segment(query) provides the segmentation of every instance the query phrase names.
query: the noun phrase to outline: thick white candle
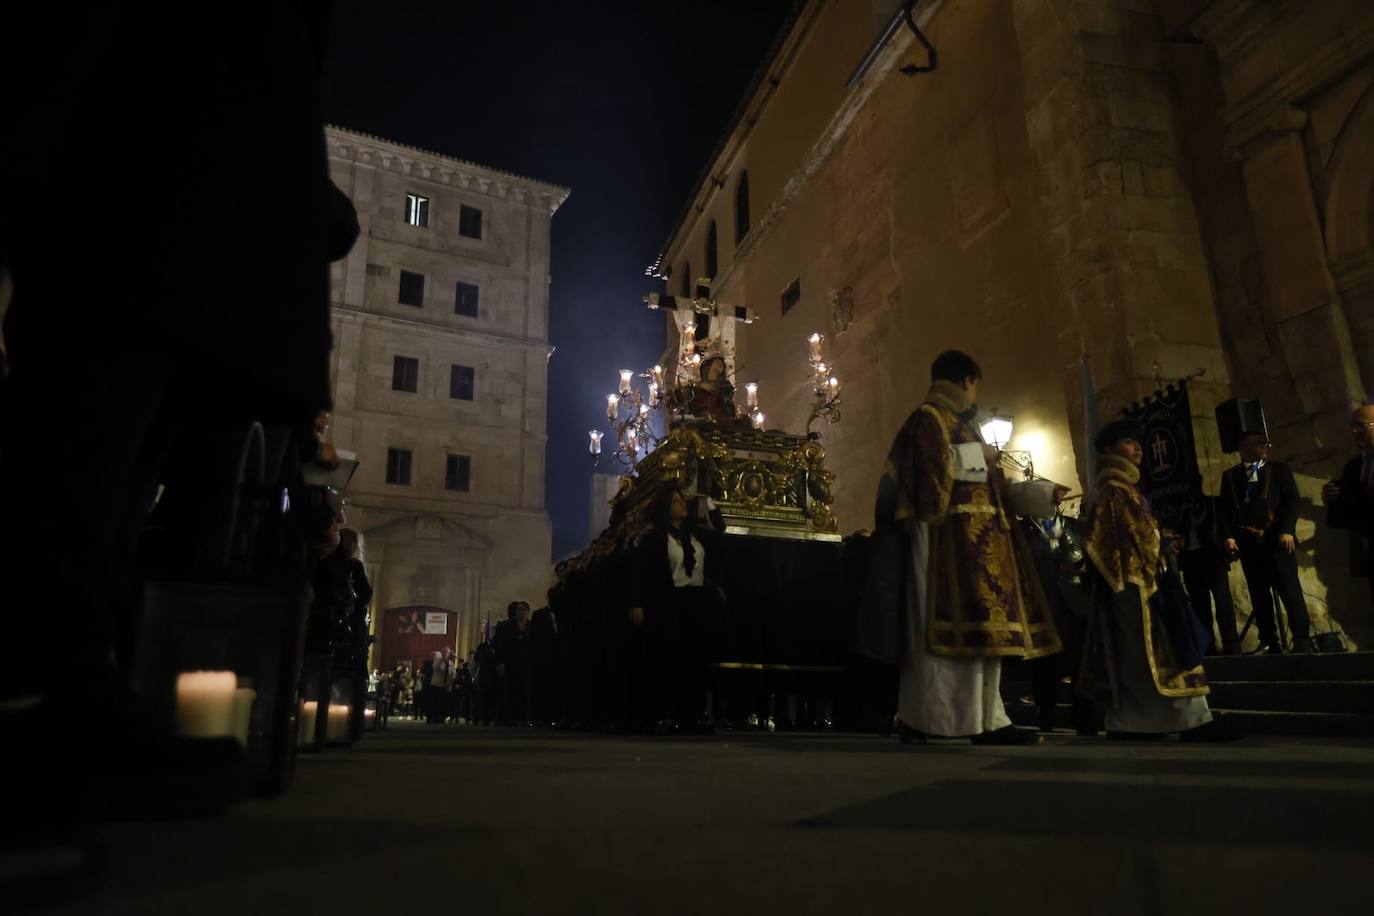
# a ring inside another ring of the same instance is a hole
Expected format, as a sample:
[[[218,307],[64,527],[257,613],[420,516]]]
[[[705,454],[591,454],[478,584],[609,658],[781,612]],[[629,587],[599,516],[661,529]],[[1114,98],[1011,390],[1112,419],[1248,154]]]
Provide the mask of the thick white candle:
[[[317,701],[310,700],[302,703],[300,712],[299,721],[298,746],[308,746],[314,744],[318,706]]]
[[[251,726],[251,717],[253,704],[256,698],[256,691],[250,688],[239,688],[235,693],[234,719],[235,723],[234,734],[241,745],[247,747]]]
[[[232,671],[198,671],[180,673],[177,678],[175,720],[177,734],[193,737],[221,737],[234,735],[234,708],[237,677]]]
[[[326,740],[332,742],[345,742],[349,740],[351,732],[351,707],[347,705],[330,704],[328,708],[328,720],[326,734]]]

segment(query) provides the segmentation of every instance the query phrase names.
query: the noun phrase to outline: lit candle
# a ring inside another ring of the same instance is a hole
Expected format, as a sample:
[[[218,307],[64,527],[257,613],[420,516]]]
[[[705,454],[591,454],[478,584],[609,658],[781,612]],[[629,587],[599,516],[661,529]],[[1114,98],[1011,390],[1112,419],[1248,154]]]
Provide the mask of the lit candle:
[[[589,430],[589,452],[593,455],[599,455],[601,452],[601,441],[604,434],[598,430]]]
[[[832,375],[827,382],[828,395],[832,400],[837,397],[839,390],[839,382],[837,378]]]
[[[315,740],[318,706],[317,700],[302,701],[299,718],[298,746],[309,746],[314,744]]]
[[[823,379],[827,376],[829,369],[825,363],[818,363],[815,367],[815,371],[817,376]]]
[[[658,406],[660,386],[656,380],[649,385],[649,405],[655,408]],[[655,377],[657,378],[661,373],[661,367],[655,367]]]
[[[235,723],[235,696],[238,680],[232,671],[197,671],[179,673],[176,684],[175,726],[178,734],[191,737],[224,737],[233,735]]]
[[[747,407],[752,410],[758,407],[758,384],[754,382],[750,382],[745,385]]]
[[[698,370],[702,359],[700,353],[693,353],[690,358],[689,362],[693,370]]]
[[[810,360],[817,363],[821,358],[821,344],[824,337],[818,332],[813,332],[808,339],[810,346]]]
[[[653,376],[653,380],[656,384],[661,385],[663,381],[664,373],[664,368],[660,365],[655,365],[652,370]]]
[[[251,729],[251,717],[253,704],[256,698],[256,691],[250,688],[240,688],[235,691],[235,699],[234,714],[235,720],[234,735],[242,746],[247,746]]]
[[[682,346],[684,354],[693,354],[695,347],[695,337],[696,325],[692,322],[688,322],[683,325],[682,332]]]
[[[636,452],[638,447],[638,437],[636,432],[632,427],[626,431],[625,444],[626,442],[626,450],[632,453]]]
[[[342,704],[329,704],[328,709],[328,721],[326,727],[326,740],[330,742],[347,742],[351,734],[351,706]]]
[[[639,413],[642,418],[647,416],[650,410],[650,407],[648,403],[641,403],[639,409]]]
[[[618,395],[610,393],[607,397],[607,415],[609,420],[615,421],[618,409],[619,399]]]
[[[765,417],[762,412],[757,410],[752,414],[751,419],[753,428],[758,429],[763,429]]]
[[[625,395],[630,393],[633,374],[632,370],[627,369],[618,370],[620,375],[619,394]]]

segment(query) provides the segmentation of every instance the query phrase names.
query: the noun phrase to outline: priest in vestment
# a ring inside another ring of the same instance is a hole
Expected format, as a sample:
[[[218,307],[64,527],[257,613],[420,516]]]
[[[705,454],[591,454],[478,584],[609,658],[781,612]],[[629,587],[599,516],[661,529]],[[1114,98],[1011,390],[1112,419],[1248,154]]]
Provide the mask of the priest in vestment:
[[[970,355],[947,350],[932,364],[932,386],[923,404],[908,418],[890,450],[886,472],[894,486],[892,519],[904,535],[907,564],[905,579],[905,646],[899,683],[898,728],[903,740],[971,736],[977,744],[1037,743],[1036,734],[1012,727],[1000,695],[1001,658],[1008,656],[1035,658],[1061,650],[1048,603],[1007,500],[1004,478],[973,424],[973,402],[981,371]]]
[[[1191,732],[1213,720],[1207,703],[1208,683],[1200,662],[1206,650],[1206,638],[1193,631],[1196,621],[1177,582],[1158,522],[1144,494],[1138,488],[1143,452],[1135,428],[1120,420],[1103,428],[1097,437],[1098,470],[1085,547],[1096,573],[1080,688],[1106,707],[1106,727],[1110,738],[1157,737],[1170,732]],[[1210,731],[1193,734],[1198,739]]]

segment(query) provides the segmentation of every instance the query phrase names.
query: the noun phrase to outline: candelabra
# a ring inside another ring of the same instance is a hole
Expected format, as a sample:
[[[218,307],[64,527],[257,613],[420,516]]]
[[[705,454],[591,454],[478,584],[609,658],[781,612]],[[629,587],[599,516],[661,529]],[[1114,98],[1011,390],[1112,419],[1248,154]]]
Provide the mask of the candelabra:
[[[824,418],[830,425],[840,420],[840,395],[841,385],[835,373],[835,367],[823,361],[822,351],[823,335],[818,332],[813,332],[808,339],[810,347],[809,358],[810,378],[813,394],[813,402],[806,426],[807,433],[811,433],[811,428],[816,419]]]
[[[653,449],[661,439],[651,421],[653,412],[663,406],[664,398],[664,369],[657,365],[650,370],[639,375],[648,381],[643,389],[636,387],[634,370],[625,369],[619,370],[619,385],[617,391],[607,395],[606,406],[607,418],[615,445],[612,457],[632,470],[643,455]],[[589,430],[588,451],[597,458],[602,455],[604,434],[600,429]]]

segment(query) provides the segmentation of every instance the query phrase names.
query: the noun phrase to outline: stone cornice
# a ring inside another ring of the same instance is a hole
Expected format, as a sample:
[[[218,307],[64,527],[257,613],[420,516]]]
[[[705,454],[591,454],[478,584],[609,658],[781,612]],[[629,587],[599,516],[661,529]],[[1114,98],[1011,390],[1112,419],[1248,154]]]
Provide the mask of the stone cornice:
[[[1342,43],[1328,47],[1323,51],[1287,65],[1275,60],[1273,78],[1245,96],[1229,100],[1219,114],[1229,129],[1227,145],[1239,149],[1268,134],[1300,130],[1306,128],[1306,116],[1300,109],[1305,102],[1374,57],[1374,24],[1346,34]],[[1263,42],[1288,18],[1300,16],[1305,8],[1300,4],[1255,0],[1215,0],[1188,23],[1188,29],[1197,37],[1215,47],[1223,70],[1241,65],[1254,53],[1264,53]]]
[[[713,294],[724,294],[732,278],[769,236],[789,206],[828,160],[845,136],[854,119],[864,108],[873,94],[911,50],[916,41],[910,30],[903,27],[885,46],[864,77],[849,91],[781,191],[762,216],[750,229],[728,265],[713,282]],[[762,102],[749,120],[735,129],[735,134],[713,161],[707,176],[722,170],[734,158],[748,133],[762,116],[771,92],[765,95],[761,89]],[[694,217],[682,221],[656,260],[645,273],[662,277],[662,265],[671,263],[684,239],[690,235],[696,224]],[[945,0],[924,0],[912,14],[923,31],[934,16],[944,5]],[[693,201],[702,193],[700,184],[693,197]]]
[[[436,322],[395,316],[369,311],[347,303],[332,302],[331,306],[333,314],[347,321],[360,324],[371,321],[390,327],[401,329],[423,329],[427,332],[437,331],[451,336],[475,341],[486,345],[513,346],[541,352],[546,355],[553,353],[553,347],[544,339],[457,327]]]
[[[457,188],[472,193],[522,204],[555,213],[571,193],[570,189],[332,125],[324,128],[329,157],[415,177],[429,183]]]

